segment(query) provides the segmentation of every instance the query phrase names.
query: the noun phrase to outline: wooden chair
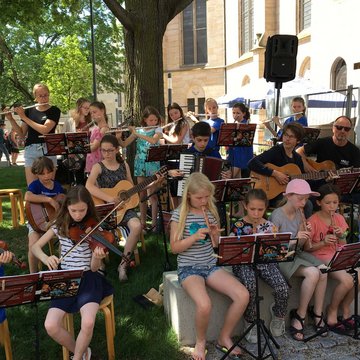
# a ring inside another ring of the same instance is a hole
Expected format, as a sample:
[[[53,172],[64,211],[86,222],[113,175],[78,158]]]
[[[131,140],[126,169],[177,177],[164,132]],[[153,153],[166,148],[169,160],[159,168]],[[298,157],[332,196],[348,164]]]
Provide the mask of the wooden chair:
[[[11,341],[7,318],[0,324],[0,344],[4,347],[6,360],[11,360],[13,359],[12,352]]]
[[[20,189],[0,189],[0,222],[3,221],[2,199],[9,197],[11,206],[12,224],[13,228],[17,228],[21,224],[25,224],[24,204],[22,192]]]
[[[114,346],[115,328],[115,317],[114,308],[113,295],[108,295],[110,296],[105,297],[100,304],[99,311],[103,312],[105,320],[105,324],[107,345],[108,355],[108,360],[115,360],[115,350]],[[64,325],[67,330],[74,336],[74,325],[73,314],[66,314],[64,318]],[[68,360],[70,359],[69,355],[69,351],[64,347],[62,347],[63,353],[63,360]]]

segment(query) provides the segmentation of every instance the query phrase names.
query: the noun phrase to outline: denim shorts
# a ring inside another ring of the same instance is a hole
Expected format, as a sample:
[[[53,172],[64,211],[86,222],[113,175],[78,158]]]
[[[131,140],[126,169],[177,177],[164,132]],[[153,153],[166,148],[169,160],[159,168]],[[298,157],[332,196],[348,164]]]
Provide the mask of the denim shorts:
[[[213,265],[196,265],[192,266],[183,266],[178,268],[178,280],[180,284],[189,276],[194,275],[202,277],[206,280],[212,274],[216,271],[221,269],[220,267]]]
[[[47,153],[47,149],[46,144],[30,144],[32,145],[28,145],[25,147],[24,156],[24,162],[25,162],[24,166],[27,167],[31,167],[34,161],[38,158],[45,155]],[[48,156],[48,158],[50,158],[54,164],[55,168],[57,167],[57,157],[55,156]]]

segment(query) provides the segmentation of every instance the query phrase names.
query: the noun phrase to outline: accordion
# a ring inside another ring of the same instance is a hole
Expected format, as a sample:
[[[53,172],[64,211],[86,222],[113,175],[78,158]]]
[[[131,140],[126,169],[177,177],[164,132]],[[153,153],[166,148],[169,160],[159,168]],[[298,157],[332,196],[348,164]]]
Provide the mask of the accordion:
[[[178,182],[177,192],[177,196],[182,196],[185,183],[190,174],[194,172],[200,172],[207,176],[210,181],[218,180],[221,176],[222,169],[223,165],[223,160],[220,158],[211,157],[207,157],[202,155],[188,154],[180,154],[180,159],[179,168],[184,174],[184,178]]]

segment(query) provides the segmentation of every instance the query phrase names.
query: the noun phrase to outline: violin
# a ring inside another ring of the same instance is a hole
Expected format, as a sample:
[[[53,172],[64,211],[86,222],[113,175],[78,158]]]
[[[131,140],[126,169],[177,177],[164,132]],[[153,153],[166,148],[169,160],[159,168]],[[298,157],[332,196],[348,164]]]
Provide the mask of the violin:
[[[91,250],[94,251],[96,247],[103,248],[105,252],[109,252],[109,248],[106,243],[107,242],[111,244],[115,243],[115,237],[113,233],[99,227],[94,231],[84,240],[88,243]],[[94,219],[90,218],[83,222],[76,223],[72,226],[70,226],[69,231],[69,237],[74,243],[78,243],[79,241],[83,240],[85,236],[90,232],[88,231],[92,229],[99,223]],[[102,240],[106,240],[105,244]]]
[[[27,266],[26,262],[22,262],[14,255],[16,254],[12,254],[12,262],[17,266],[22,269],[26,269],[27,267]],[[3,252],[8,251],[8,246],[6,242],[2,240],[0,240],[0,254],[5,253]]]
[[[83,242],[86,241],[89,245],[92,251],[97,247],[103,248],[106,253],[111,250],[118,255],[124,260],[131,266],[135,265],[134,264],[129,255],[124,254],[115,246],[112,244],[115,242],[115,238],[112,232],[104,230],[100,227],[101,223],[102,222],[98,223],[95,219],[90,218],[83,222],[77,223],[69,227],[69,236],[71,240],[73,240],[74,244],[59,260],[60,262],[69,254],[79,245]]]

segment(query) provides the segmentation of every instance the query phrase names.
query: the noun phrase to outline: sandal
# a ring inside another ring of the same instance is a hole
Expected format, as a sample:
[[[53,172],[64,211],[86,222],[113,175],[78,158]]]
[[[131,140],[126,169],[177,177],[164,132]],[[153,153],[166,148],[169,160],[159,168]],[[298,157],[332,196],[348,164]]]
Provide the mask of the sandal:
[[[296,309],[292,309],[290,312],[290,315],[291,323],[295,320],[299,321],[301,325],[301,329],[297,329],[292,325],[291,324],[289,328],[290,334],[294,340],[299,341],[303,341],[304,339],[304,324],[305,318],[301,318],[298,314]]]
[[[350,330],[354,330],[355,328],[355,320],[351,317],[346,319],[345,319],[340,322],[346,327],[344,328],[346,328]]]
[[[348,335],[348,333],[347,329],[343,323],[341,322],[337,322],[336,324],[332,325],[328,324],[328,326],[329,330],[338,334],[343,335]]]
[[[328,327],[324,319],[323,314],[322,312],[321,315],[317,315],[314,311],[314,307],[310,307],[308,311],[309,315],[314,321],[314,326],[316,333],[317,333],[321,336],[324,337],[328,336]],[[314,320],[317,319],[319,320]]]

